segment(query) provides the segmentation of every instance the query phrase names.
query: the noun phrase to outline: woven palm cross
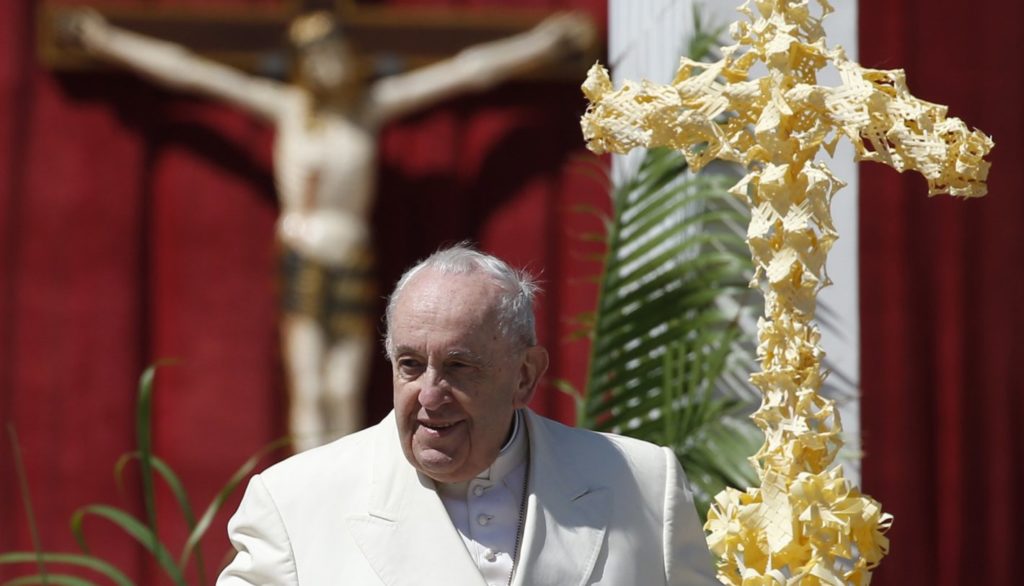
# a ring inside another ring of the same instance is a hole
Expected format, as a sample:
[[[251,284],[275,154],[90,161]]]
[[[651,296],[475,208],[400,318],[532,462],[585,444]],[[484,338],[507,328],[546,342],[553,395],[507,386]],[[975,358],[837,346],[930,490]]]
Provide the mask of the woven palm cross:
[[[966,197],[985,195],[988,164],[984,159],[994,144],[989,137],[946,115],[946,108],[911,96],[902,71],[869,69],[847,59],[842,48],[827,48],[821,21],[832,9],[826,0],[748,0],[739,10],[746,18],[730,26],[735,44],[722,48],[722,60],[708,64],[684,59],[670,85],[628,82],[615,91],[605,68],[595,64],[582,88],[591,104],[581,123],[591,151],[624,153],[636,147],[670,147],[681,151],[694,171],[717,158],[745,165],[749,172],[730,191],[747,202],[752,212],[747,238],[756,270],[751,285],[763,289],[766,315],[759,321],[757,354],[761,370],[750,377],[764,397],[753,418],[765,434],[765,442],[752,459],[762,485],[742,492],[730,488],[717,495],[706,524],[710,549],[718,556],[718,577],[725,584],[863,585],[889,548],[885,534],[892,520],[873,499],[860,493],[833,462],[841,443],[841,423],[832,401],[818,394],[824,378],[819,330],[813,321],[817,292],[829,283],[825,270],[826,256],[837,237],[830,213],[830,200],[844,184],[823,164],[814,161],[822,148],[831,155],[842,136],[854,145],[857,161],[878,161],[901,171],[914,170],[927,179],[929,195],[943,193]],[[818,74],[829,65],[839,72],[839,86],[818,85]]]

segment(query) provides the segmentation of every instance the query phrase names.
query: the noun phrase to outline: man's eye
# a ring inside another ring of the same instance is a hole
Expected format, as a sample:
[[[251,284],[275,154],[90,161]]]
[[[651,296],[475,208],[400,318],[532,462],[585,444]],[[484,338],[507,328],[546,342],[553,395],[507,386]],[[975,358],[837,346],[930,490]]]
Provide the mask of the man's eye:
[[[422,370],[422,364],[419,360],[404,358],[406,359],[399,359],[398,364],[399,370],[404,373],[410,373]]]

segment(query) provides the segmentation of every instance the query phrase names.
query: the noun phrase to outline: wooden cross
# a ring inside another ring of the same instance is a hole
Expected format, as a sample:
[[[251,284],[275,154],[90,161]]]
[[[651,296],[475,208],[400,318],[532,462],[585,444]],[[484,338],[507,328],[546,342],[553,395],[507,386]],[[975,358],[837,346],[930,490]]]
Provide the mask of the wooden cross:
[[[841,48],[827,48],[821,21],[831,10],[827,0],[814,0],[821,15],[813,14],[811,0],[749,0],[739,9],[747,18],[731,25],[735,44],[722,49],[723,59],[709,65],[684,59],[672,85],[628,82],[616,91],[602,66],[592,68],[583,89],[591,104],[581,123],[591,151],[624,153],[635,147],[667,146],[681,150],[694,171],[716,158],[742,163],[750,171],[731,191],[748,202],[752,215],[747,238],[756,270],[751,284],[764,290],[766,315],[758,325],[760,370],[750,380],[763,394],[763,404],[752,417],[765,434],[765,443],[753,458],[762,486],[742,492],[730,488],[717,495],[706,524],[709,546],[718,557],[719,579],[728,584],[868,584],[871,571],[889,549],[885,533],[892,521],[875,500],[861,494],[832,463],[841,444],[841,423],[832,401],[818,394],[824,377],[818,327],[813,322],[817,292],[829,283],[825,270],[826,255],[837,237],[828,208],[832,197],[843,185],[824,164],[813,161],[823,147],[830,155],[843,135],[854,144],[857,160],[883,162],[899,171],[912,170],[925,176],[930,193],[969,197],[985,195],[991,138],[946,115],[946,108],[914,98],[907,88],[902,70],[870,70],[848,60]],[[841,82],[837,87],[818,86],[818,73],[829,64],[839,71]],[[750,75],[755,65],[767,72],[758,78]]]
[[[288,54],[285,42],[288,24],[299,14],[318,9],[334,9],[345,26],[346,36],[371,72],[392,73],[422,66],[453,55],[465,47],[510,36],[530,29],[551,14],[535,10],[507,9],[472,10],[445,8],[360,6],[353,2],[322,0],[292,0],[271,6],[239,7],[97,7],[98,11],[114,25],[152,37],[170,41],[188,47],[196,53],[253,73],[282,77],[287,74]],[[102,66],[80,49],[61,44],[57,29],[63,14],[80,7],[46,3],[41,5],[37,17],[37,49],[40,60],[49,68],[59,70],[77,70]],[[550,79],[575,80],[596,60],[599,48],[594,44],[579,54],[539,71],[535,76]]]

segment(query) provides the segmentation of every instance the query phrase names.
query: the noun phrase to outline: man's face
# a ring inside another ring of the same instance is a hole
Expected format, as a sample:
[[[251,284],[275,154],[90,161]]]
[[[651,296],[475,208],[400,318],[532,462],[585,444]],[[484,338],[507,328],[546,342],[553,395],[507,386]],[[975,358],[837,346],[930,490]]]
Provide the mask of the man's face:
[[[526,405],[547,365],[547,352],[539,346],[523,349],[501,335],[497,324],[496,302],[499,289],[483,274],[453,275],[426,269],[416,275],[406,286],[397,302],[390,326],[395,409],[399,436],[406,457],[413,466],[440,483],[469,480],[491,465],[508,435],[514,410]]]

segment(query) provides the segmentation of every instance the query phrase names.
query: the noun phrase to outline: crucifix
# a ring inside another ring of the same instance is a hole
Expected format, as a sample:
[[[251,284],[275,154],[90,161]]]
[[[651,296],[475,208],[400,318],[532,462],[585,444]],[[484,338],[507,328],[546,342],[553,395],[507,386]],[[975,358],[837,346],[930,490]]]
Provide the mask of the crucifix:
[[[636,147],[671,147],[681,151],[695,172],[715,158],[743,164],[749,172],[730,190],[752,209],[747,239],[756,270],[750,286],[763,289],[766,315],[759,320],[757,353],[761,370],[750,377],[764,399],[752,417],[765,434],[765,442],[752,459],[762,485],[742,491],[729,488],[715,497],[706,526],[709,546],[718,559],[718,579],[726,584],[793,585],[865,585],[889,547],[885,533],[893,520],[876,501],[860,493],[833,462],[841,443],[841,423],[832,401],[818,394],[824,378],[819,330],[813,320],[818,290],[830,284],[825,271],[826,255],[837,237],[828,206],[843,183],[815,158],[823,147],[830,155],[841,136],[853,143],[857,160],[881,162],[901,171],[916,171],[926,178],[929,195],[944,193],[964,197],[984,196],[989,163],[984,160],[994,144],[988,136],[945,114],[947,108],[918,99],[909,92],[903,71],[867,69],[847,59],[842,48],[828,48],[821,21],[832,10],[827,0],[747,0],[739,10],[746,17],[730,28],[735,44],[722,48],[722,60],[704,64],[683,58],[672,85],[627,82],[615,91],[605,68],[595,64],[582,88],[591,105],[581,121],[584,136],[591,151],[624,153]],[[818,73],[829,65],[839,72],[841,83],[833,88],[818,84]],[[766,73],[753,76],[755,66]]]
[[[282,11],[243,16],[237,28],[222,12],[206,20],[186,13],[158,15],[124,12],[104,14],[90,9],[55,11],[44,16],[44,28],[49,25],[53,64],[81,65],[85,58],[128,69],[168,88],[206,96],[241,108],[275,128],[274,175],[280,206],[277,235],[281,251],[281,339],[290,400],[288,426],[296,450],[306,450],[362,428],[365,380],[375,344],[374,315],[376,299],[369,225],[375,194],[377,132],[386,123],[458,94],[486,89],[511,78],[576,58],[594,46],[591,23],[577,14],[560,14],[533,21],[531,28],[514,30],[529,19],[503,19],[479,30],[473,27],[474,17],[429,16],[358,8],[335,12],[321,10],[298,15],[287,24]],[[372,46],[389,27],[400,41],[414,27],[428,32],[419,50],[438,44],[446,51],[452,39],[483,41],[449,55],[415,53],[417,45],[408,39],[403,48],[413,51],[401,69],[423,62],[428,64],[382,78],[367,70],[373,54],[360,56],[358,42]],[[266,60],[253,50],[276,34],[289,38],[294,61],[290,83],[250,73]],[[464,32],[446,39],[436,37],[456,30]],[[186,44],[154,36],[161,32]],[[490,38],[510,29],[514,34]],[[205,55],[192,50],[193,41]],[[349,22],[356,28],[350,39]]]

